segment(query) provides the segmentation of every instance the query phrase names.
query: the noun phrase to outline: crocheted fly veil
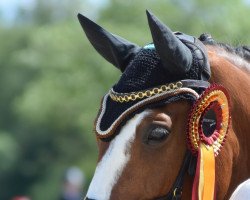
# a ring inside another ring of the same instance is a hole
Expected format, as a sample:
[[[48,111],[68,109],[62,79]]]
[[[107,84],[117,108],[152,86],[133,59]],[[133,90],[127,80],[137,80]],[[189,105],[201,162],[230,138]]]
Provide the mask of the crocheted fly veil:
[[[118,134],[118,131],[129,118],[146,108],[152,108],[183,99],[193,102],[193,106],[190,112],[187,125],[187,146],[189,147],[186,155],[192,154],[197,157],[197,160],[184,156],[190,161],[189,165],[195,162],[196,166],[192,192],[192,200],[213,200],[215,196],[215,158],[218,154],[225,141],[230,117],[230,102],[226,89],[222,86],[214,84],[210,86],[208,80],[211,74],[205,47],[197,38],[178,32],[173,32],[153,15],[147,11],[148,21],[152,36],[153,42],[142,47],[132,43],[118,36],[112,34],[82,15],[78,15],[79,20],[89,40],[93,46],[105,59],[116,67],[121,70],[122,74],[119,80],[108,92],[103,98],[100,110],[95,123],[95,131],[98,137],[105,141],[109,141]],[[178,180],[169,194],[176,197],[176,189],[181,187]],[[178,181],[178,187],[176,185]]]
[[[120,37],[110,33],[84,16],[78,15],[79,20],[89,40],[95,49],[108,61],[123,72],[120,79],[103,98],[100,110],[96,122],[96,134],[101,138],[107,138],[114,135],[115,131],[132,116],[146,107],[150,107],[182,99],[194,100],[198,98],[200,92],[209,85],[206,81],[210,78],[210,68],[207,59],[207,55],[204,46],[197,38],[178,32],[174,33],[154,16],[147,11],[149,26],[152,34],[153,42],[143,47],[140,47]]]
[[[113,137],[118,132],[117,129],[121,127],[126,121],[134,115],[147,107],[148,108],[179,100],[179,99],[196,100],[201,92],[210,85],[207,81],[210,77],[210,68],[207,59],[206,51],[203,45],[197,38],[178,32],[173,33],[170,29],[154,16],[147,11],[148,20],[153,40],[153,42],[143,47],[141,47],[109,32],[87,18],[79,14],[78,17],[84,31],[93,46],[105,59],[116,67],[121,70],[122,74],[120,79],[103,98],[98,116],[97,117],[95,128],[96,133],[99,138],[106,138]]]

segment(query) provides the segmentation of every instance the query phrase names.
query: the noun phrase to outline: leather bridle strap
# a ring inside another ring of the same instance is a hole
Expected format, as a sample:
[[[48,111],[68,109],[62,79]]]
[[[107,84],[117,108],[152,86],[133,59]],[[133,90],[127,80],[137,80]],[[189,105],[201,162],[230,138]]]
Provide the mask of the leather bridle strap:
[[[197,88],[201,89],[205,89],[209,87],[210,85],[210,83],[206,81],[201,80],[186,79],[179,81],[182,83],[183,87],[185,87],[197,89]]]
[[[175,182],[173,185],[173,186],[169,193],[165,196],[155,199],[156,200],[180,200],[182,195],[182,190],[184,182],[184,177],[187,171],[189,171],[190,166],[193,167],[194,162],[193,164],[192,154],[188,149],[185,154],[185,156],[181,167],[179,171],[179,173]],[[192,171],[194,170],[192,169],[191,169]]]
[[[162,197],[154,199],[157,200],[180,200],[182,195],[182,190],[184,182],[184,177],[187,171],[189,175],[194,176],[196,166],[197,158],[193,156],[191,152],[188,149],[185,154],[183,162],[178,175],[171,189],[168,194]],[[190,88],[203,90],[209,87],[210,83],[206,81],[199,80],[185,79],[186,80],[181,80],[182,86]]]

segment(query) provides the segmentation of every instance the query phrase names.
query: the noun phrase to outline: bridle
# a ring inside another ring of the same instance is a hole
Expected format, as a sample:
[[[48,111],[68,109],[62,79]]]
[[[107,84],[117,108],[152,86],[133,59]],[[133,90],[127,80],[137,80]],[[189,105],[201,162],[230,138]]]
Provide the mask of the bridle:
[[[226,89],[219,85],[210,85],[208,81],[187,79],[178,82],[181,83],[181,87],[165,93],[158,94],[147,99],[152,100],[148,105],[146,99],[144,104],[140,105],[143,107],[133,110],[134,114],[144,109],[158,107],[182,99],[191,100],[193,104],[188,120],[187,127],[187,137],[188,147],[185,153],[184,158],[176,179],[168,193],[164,196],[156,198],[154,200],[180,200],[182,196],[182,191],[184,183],[184,179],[186,174],[194,177],[192,193],[192,199],[197,193],[197,192],[202,190],[203,186],[197,184],[197,178],[201,175],[197,175],[196,168],[202,171],[204,167],[200,168],[201,158],[200,153],[204,145],[213,152],[212,157],[218,155],[218,146],[214,149],[215,140],[219,140],[221,146],[223,142],[226,132],[222,134],[215,131],[218,131],[217,127],[213,130],[211,135],[202,124],[206,113],[210,110],[215,111],[215,115],[212,119],[216,119],[216,123],[220,124],[220,129],[223,121],[221,121],[225,113],[221,113],[222,109],[227,104],[220,104],[223,97],[227,98]],[[112,101],[118,101],[118,99],[122,99],[129,95],[129,93],[125,94],[114,93],[116,95]],[[189,99],[187,94],[197,94]],[[193,127],[199,128],[200,131],[193,131]],[[178,94],[178,91],[184,91],[184,94]],[[99,138],[102,139],[103,135],[99,134]],[[114,95],[114,94],[108,92],[108,95]],[[231,119],[227,115],[226,120]],[[205,156],[203,162],[207,162]],[[209,192],[208,188],[203,191]],[[136,96],[136,92],[131,94]],[[197,127],[196,127],[194,123],[198,123]],[[111,136],[107,135],[107,139]],[[220,95],[221,92],[224,96]],[[105,110],[101,110],[105,113]],[[102,112],[99,115],[102,116]],[[210,194],[213,194],[213,190]],[[221,103],[226,103],[226,101]]]
[[[197,159],[196,158],[189,149],[187,149],[180,169],[176,179],[172,187],[168,193],[164,196],[154,199],[157,200],[180,200],[182,196],[182,192],[184,181],[185,173],[186,175],[187,171],[190,176],[194,176],[195,172],[196,164]],[[200,80],[186,79],[178,82],[179,83],[181,83],[182,87],[191,89],[198,93],[197,95],[201,93],[207,88],[210,86],[210,83],[206,81]],[[109,94],[114,101],[119,101],[119,102],[123,101],[124,98],[125,100],[125,96],[129,96],[129,94],[127,94],[109,93]],[[158,101],[157,102],[152,104],[152,105],[146,105],[145,103],[144,108],[146,108],[151,107],[153,104],[153,107],[161,105]],[[174,101],[172,101],[166,100],[162,99],[164,100],[160,100],[166,102],[163,104],[167,104]],[[197,97],[192,97],[192,101],[195,102],[197,99]],[[172,96],[176,98],[175,101],[182,98],[176,96]],[[102,139],[103,139],[101,135],[97,135]]]
[[[190,176],[194,176],[192,195],[192,199],[202,199],[201,194],[209,199],[214,198],[215,193],[214,189],[215,183],[215,156],[219,155],[219,150],[223,145],[228,130],[228,126],[230,122],[230,103],[227,91],[223,86],[214,84],[206,89],[195,102],[191,110],[188,121],[187,132],[188,149],[186,151],[183,162],[178,175],[169,193],[165,196],[155,199],[158,200],[180,200],[182,195],[182,190],[184,182],[184,177],[187,171]],[[211,120],[215,122],[215,127],[206,129],[206,126],[203,127],[203,122],[206,122],[205,117],[208,112],[214,111]],[[211,184],[212,187],[205,187],[203,183]],[[219,146],[216,146],[218,142]],[[206,156],[203,156],[205,152]]]
[[[219,149],[223,143],[228,129],[228,125],[230,117],[228,95],[227,91],[224,87],[215,84],[211,85],[209,82],[200,80],[187,80],[189,79],[179,81],[184,88],[175,89],[171,92],[172,96],[163,96],[168,92],[155,95],[150,99],[155,101],[151,104],[147,104],[147,102],[143,105],[141,109],[164,105],[178,100],[188,98],[178,94],[177,91],[183,89],[186,91],[186,96],[190,93],[197,95],[190,99],[193,103],[193,105],[188,118],[187,129],[187,137],[188,147],[185,153],[185,155],[177,177],[170,190],[165,196],[155,198],[155,200],[180,200],[182,196],[182,191],[184,183],[184,176],[187,174],[193,177],[195,175],[193,183],[192,195],[192,199],[196,199],[197,192],[206,191],[203,193],[209,196],[214,195],[214,188],[211,192],[208,188],[204,188],[203,182],[199,183],[197,180],[202,172],[202,180],[211,182],[213,187],[215,184],[215,174],[215,162],[214,158],[218,155]],[[203,129],[203,124],[206,114],[210,111],[214,111],[214,116],[211,118],[216,120],[216,126],[211,133],[204,127]],[[211,171],[203,169],[203,164],[201,168],[201,162],[206,166],[211,166],[213,173],[212,178],[207,178],[204,180],[203,174]],[[202,157],[203,153],[202,152],[206,152],[207,157]],[[119,93],[116,93],[117,97],[121,97]],[[209,162],[211,165],[204,164]],[[199,169],[197,174],[196,168]],[[212,162],[211,161],[211,156],[213,157]],[[160,96],[163,99],[159,99]],[[204,151],[204,146],[206,150]]]
[[[155,16],[147,10],[147,16],[153,42],[143,47],[137,45],[115,35],[110,33],[86,17],[78,13],[78,17],[84,31],[90,42],[100,55],[116,67],[121,70],[122,76],[109,92],[103,97],[100,110],[95,123],[95,132],[98,138],[109,141],[114,137],[120,127],[133,116],[146,108],[151,108],[173,102],[180,99],[195,101],[189,117],[187,127],[188,149],[185,154],[183,162],[176,179],[172,187],[167,195],[156,199],[159,200],[177,200],[181,198],[184,181],[184,177],[187,172],[193,177],[196,170],[196,163],[203,179],[199,182],[200,173],[195,173],[194,182],[192,192],[192,199],[202,199],[201,194],[207,196],[211,200],[214,194],[215,174],[215,157],[222,146],[227,132],[230,116],[229,107],[229,96],[225,88],[217,85],[209,86],[208,80],[211,76],[210,65],[208,61],[208,55],[204,44],[197,38],[178,32],[173,32]],[[209,111],[213,111],[216,119],[216,127],[211,134],[208,132],[203,132],[203,118]],[[207,165],[212,169],[212,178],[207,176],[209,171]],[[211,187],[205,187],[206,180],[210,183]],[[207,163],[201,167],[200,163]],[[166,84],[163,80],[168,80]],[[183,80],[178,82],[175,80]],[[206,153],[205,157],[202,153]],[[198,154],[198,158],[194,157]]]
[[[195,172],[196,160],[196,159],[189,150],[186,150],[186,151],[181,168],[180,169],[176,179],[172,187],[168,193],[168,194],[159,198],[154,199],[157,200],[180,200],[182,196],[182,192],[184,181],[184,177],[187,172],[191,176],[193,176]]]
[[[185,153],[183,161],[180,169],[176,179],[172,186],[172,187],[168,193],[164,196],[154,199],[157,200],[180,200],[182,196],[183,185],[184,183],[184,178],[186,174],[193,177],[195,173],[196,167],[197,158],[195,157],[189,149],[187,149]],[[203,90],[209,86],[209,83],[204,81],[198,80],[188,80],[186,84],[190,87],[201,89]]]

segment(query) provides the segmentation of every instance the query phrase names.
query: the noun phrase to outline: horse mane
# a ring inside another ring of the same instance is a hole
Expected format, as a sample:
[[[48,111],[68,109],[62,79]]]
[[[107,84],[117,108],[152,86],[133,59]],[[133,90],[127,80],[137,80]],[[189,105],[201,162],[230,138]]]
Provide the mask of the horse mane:
[[[250,73],[250,46],[244,45],[240,45],[235,47],[225,43],[215,41],[211,36],[211,35],[207,33],[202,33],[199,38],[205,45],[209,45],[214,47],[218,47],[219,50],[223,49],[224,51],[219,53],[226,58],[231,62],[235,63],[238,67],[243,68],[245,68],[248,73]]]
[[[249,62],[250,62],[250,46],[243,45],[241,46],[233,47],[230,45],[223,43],[217,43],[217,47],[218,46],[224,49],[228,52],[232,54],[238,55],[240,57]]]

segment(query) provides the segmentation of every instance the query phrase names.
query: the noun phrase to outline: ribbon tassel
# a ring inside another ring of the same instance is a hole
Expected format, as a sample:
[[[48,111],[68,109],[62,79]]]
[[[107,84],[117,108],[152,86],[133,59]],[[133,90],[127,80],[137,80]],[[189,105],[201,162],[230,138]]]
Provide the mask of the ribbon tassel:
[[[221,86],[217,85],[212,85],[210,88],[206,89],[194,105],[190,115],[188,126],[188,141],[189,147],[191,151],[194,155],[198,156],[196,168],[196,172],[193,184],[192,193],[192,200],[215,200],[216,195],[215,192],[215,158],[218,154],[224,143],[228,129],[230,117],[230,111],[229,98],[226,89]],[[203,123],[206,115],[211,117],[206,119],[212,119],[211,125],[215,127],[208,129],[207,126]]]
[[[196,173],[193,186],[192,196],[192,200],[214,200],[215,194],[215,157],[213,147],[209,146],[204,145],[206,144],[201,144],[199,150],[197,164]]]

